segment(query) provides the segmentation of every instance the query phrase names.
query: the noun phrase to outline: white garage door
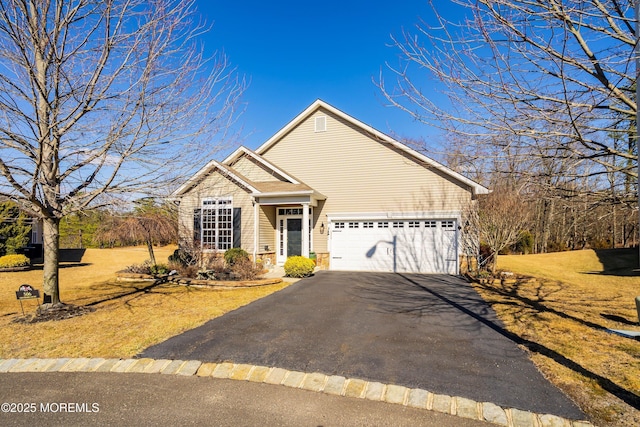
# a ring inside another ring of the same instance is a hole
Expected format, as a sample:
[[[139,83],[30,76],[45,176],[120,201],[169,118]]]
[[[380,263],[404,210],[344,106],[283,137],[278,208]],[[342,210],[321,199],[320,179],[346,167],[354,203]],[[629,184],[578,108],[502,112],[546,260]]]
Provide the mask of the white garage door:
[[[369,221],[365,220],[349,221],[335,221],[331,223],[330,268],[334,270],[374,271],[420,273],[458,274],[457,239],[457,225],[455,220],[431,220],[417,219],[409,220]]]

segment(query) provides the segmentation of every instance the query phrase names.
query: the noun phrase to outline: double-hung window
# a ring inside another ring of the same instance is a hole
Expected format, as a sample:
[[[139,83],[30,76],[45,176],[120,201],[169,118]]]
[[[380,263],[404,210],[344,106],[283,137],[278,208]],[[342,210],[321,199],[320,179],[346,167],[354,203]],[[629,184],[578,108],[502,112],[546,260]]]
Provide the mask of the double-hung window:
[[[203,200],[201,207],[194,212],[194,237],[200,242],[202,249],[225,251],[231,248],[233,243],[233,205],[231,197],[223,197],[221,198],[208,198]]]

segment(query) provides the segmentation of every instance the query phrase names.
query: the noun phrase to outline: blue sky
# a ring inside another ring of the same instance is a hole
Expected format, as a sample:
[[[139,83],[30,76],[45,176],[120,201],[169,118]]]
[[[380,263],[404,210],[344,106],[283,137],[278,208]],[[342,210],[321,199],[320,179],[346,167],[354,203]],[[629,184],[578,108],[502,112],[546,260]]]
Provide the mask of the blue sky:
[[[397,137],[419,137],[428,135],[431,131],[424,125],[417,123],[407,114],[392,107],[385,106],[385,100],[371,79],[377,79],[386,62],[398,64],[398,50],[390,47],[392,34],[399,36],[403,29],[413,29],[420,18],[428,19],[431,11],[426,0],[379,1],[349,0],[327,0],[320,2],[290,1],[258,1],[198,0],[198,10],[213,27],[205,42],[208,51],[223,50],[240,73],[250,78],[250,84],[245,94],[246,110],[240,119],[245,137],[242,144],[254,150],[315,100],[319,98],[379,130]]]

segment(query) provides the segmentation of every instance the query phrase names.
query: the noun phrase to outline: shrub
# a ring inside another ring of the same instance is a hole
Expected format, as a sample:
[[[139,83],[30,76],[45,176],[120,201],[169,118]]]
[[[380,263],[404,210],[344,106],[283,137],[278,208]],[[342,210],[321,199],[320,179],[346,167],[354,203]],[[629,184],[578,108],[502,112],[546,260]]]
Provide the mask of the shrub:
[[[251,280],[256,278],[262,271],[262,265],[256,265],[248,258],[239,258],[231,268],[232,275],[238,280]]]
[[[171,264],[181,265],[184,266],[188,266],[196,264],[196,258],[188,251],[184,249],[178,248],[174,252],[168,259]]]
[[[181,277],[190,278],[196,278],[197,275],[200,268],[196,265],[186,265],[171,263],[169,265],[170,269],[176,270]]]
[[[149,268],[150,273],[154,275],[158,275],[167,274],[170,272],[169,267],[165,264],[154,264],[156,265],[151,265]]]
[[[154,275],[169,274],[170,269],[167,265],[163,264],[157,264],[151,265],[148,260],[141,264],[134,264],[126,267],[123,271],[127,273]]]
[[[151,274],[150,265],[148,261],[147,262],[140,264],[134,264],[126,267],[123,271],[127,273],[140,274]]]
[[[532,233],[524,229],[520,234],[519,238],[515,245],[516,251],[523,254],[529,254],[533,252],[534,241],[534,237]]]
[[[227,265],[232,266],[241,260],[249,260],[249,254],[244,250],[240,248],[231,248],[224,253],[224,258]]]
[[[8,268],[28,266],[30,264],[30,260],[25,255],[19,254],[9,254],[11,255],[0,256],[0,268]]]
[[[287,259],[284,265],[286,276],[291,277],[297,277],[297,278],[310,276],[313,272],[315,267],[315,263],[311,259],[301,256],[292,256]]]
[[[212,270],[218,273],[224,273],[227,269],[226,262],[222,256],[218,254],[212,254],[203,257],[201,264],[202,270]]]

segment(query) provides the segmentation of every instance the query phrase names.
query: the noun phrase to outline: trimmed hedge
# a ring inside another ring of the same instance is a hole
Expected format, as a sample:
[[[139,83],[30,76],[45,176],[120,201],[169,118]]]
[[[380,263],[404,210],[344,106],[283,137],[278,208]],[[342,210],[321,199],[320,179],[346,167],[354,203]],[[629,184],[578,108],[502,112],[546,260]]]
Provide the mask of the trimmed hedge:
[[[10,254],[12,255],[7,255],[0,257],[0,268],[10,268],[28,266],[31,264],[29,258],[24,255],[20,254]]]
[[[315,268],[315,264],[313,260],[302,256],[292,256],[287,259],[284,265],[285,274],[289,277],[301,278],[310,276],[313,272]]]

